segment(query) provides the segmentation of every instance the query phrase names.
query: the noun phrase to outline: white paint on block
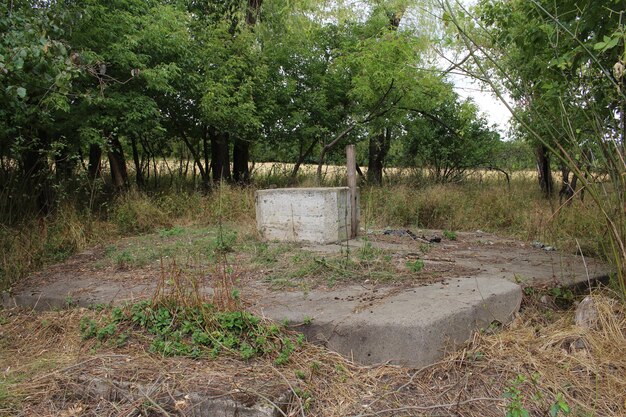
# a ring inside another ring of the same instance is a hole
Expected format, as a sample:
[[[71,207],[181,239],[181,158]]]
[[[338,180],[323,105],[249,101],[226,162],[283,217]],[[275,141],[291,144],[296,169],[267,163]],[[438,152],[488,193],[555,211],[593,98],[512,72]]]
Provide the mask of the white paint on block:
[[[328,243],[346,240],[350,233],[350,195],[348,187],[336,187],[332,188],[291,188],[260,190],[255,193],[257,226],[262,238],[269,240],[316,243]]]

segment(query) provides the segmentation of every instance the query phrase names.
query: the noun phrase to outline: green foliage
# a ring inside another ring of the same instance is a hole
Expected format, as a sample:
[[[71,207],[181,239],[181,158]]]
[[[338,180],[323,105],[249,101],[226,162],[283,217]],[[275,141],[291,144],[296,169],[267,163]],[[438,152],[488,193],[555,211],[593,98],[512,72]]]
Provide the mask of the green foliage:
[[[83,340],[87,340],[96,336],[98,332],[98,327],[95,321],[91,319],[86,316],[82,317],[79,325],[79,329]]]
[[[216,238],[214,242],[214,248],[216,252],[224,254],[225,253],[232,252],[235,244],[237,240],[237,235],[236,231],[224,229],[221,224],[219,226],[218,233]]]
[[[426,102],[420,100],[420,106],[404,122],[406,137],[402,145],[395,152],[400,154],[396,157],[403,165],[428,167],[433,178],[439,182],[458,182],[474,169],[494,166],[501,145],[499,134],[487,125],[487,121],[479,113],[478,107],[469,99],[461,101],[451,85],[438,80],[431,80],[434,90],[438,95]]]
[[[549,410],[549,415],[552,417],[557,417],[561,413],[564,415],[569,415],[571,411],[570,407],[564,399],[563,394],[559,393],[557,396],[556,400],[552,405]]]
[[[411,261],[407,261],[406,264],[407,267],[411,272],[416,273],[420,272],[423,268],[424,266],[424,262],[423,260],[417,259],[418,260]]]
[[[507,407],[506,417],[530,417],[529,411],[524,407],[523,402],[524,396],[521,387],[527,380],[523,375],[518,375],[508,388],[504,391],[503,397],[509,400]]]
[[[357,252],[358,256],[361,261],[368,262],[374,261],[378,257],[381,255],[382,251],[374,247],[370,241],[366,240],[362,247],[359,248]]]
[[[99,323],[87,316],[82,317],[80,324],[80,331],[84,340],[95,338],[100,342],[107,343],[118,347],[124,345],[131,338],[144,340],[149,344],[149,351],[167,356],[213,357],[226,352],[246,360],[259,356],[267,355],[274,356],[277,365],[288,364],[291,353],[301,344],[299,336],[289,334],[274,324],[267,324],[257,317],[245,311],[218,311],[210,304],[188,307],[166,302],[154,304],[146,300],[128,306],[111,308]]]
[[[530,417],[531,413],[525,406],[525,402],[532,401],[536,407],[542,407],[543,394],[537,389],[540,382],[540,375],[535,373],[529,378],[523,375],[517,375],[515,379],[511,381],[509,386],[505,390],[503,397],[508,399],[506,410],[506,417]],[[571,409],[565,400],[562,393],[558,393],[555,400],[550,406],[546,414],[555,417],[559,415],[570,415]],[[525,389],[531,389],[533,393],[529,396]]]
[[[145,195],[127,195],[120,198],[112,211],[111,217],[116,224],[121,234],[134,234],[150,232],[160,226],[168,226],[169,220],[165,213],[161,210]]]
[[[618,272],[616,286],[626,300],[626,281],[624,273],[626,260],[626,232],[623,209],[626,199],[624,152],[626,125],[626,91],[624,87],[626,56],[623,14],[616,0],[551,2],[546,0],[516,1],[485,0],[478,3],[475,16],[460,16],[448,6],[448,19],[456,28],[466,48],[481,51],[472,55],[471,68],[504,99],[504,88],[511,98],[515,121],[514,130],[517,136],[530,142],[536,149],[542,189],[546,194],[552,194],[551,156],[558,160],[564,174],[561,195],[573,195],[575,181],[569,179],[570,170],[575,179],[603,213],[610,240],[604,250],[612,260]]]
[[[159,237],[167,237],[178,236],[182,235],[186,232],[185,228],[179,226],[175,226],[173,227],[159,230],[158,233]]]
[[[455,240],[457,240],[457,235],[454,231],[444,230],[442,231],[443,235],[446,239],[454,241]]]
[[[7,35],[1,40],[0,79],[4,88],[0,97],[0,180],[9,185],[0,192],[0,204],[11,221],[19,220],[25,211],[46,213],[66,198],[85,202],[90,209],[116,208],[108,213],[117,221],[120,233],[142,233],[169,226],[166,213],[180,208],[146,204],[134,207],[111,204],[111,194],[127,191],[131,182],[126,166],[131,154],[136,184],[139,189],[159,190],[158,175],[167,170],[171,176],[169,187],[177,187],[171,159],[180,162],[178,180],[193,169],[193,188],[209,188],[212,181],[229,180],[231,148],[234,165],[248,165],[250,150],[257,160],[279,159],[302,162],[315,160],[319,150],[338,161],[344,159],[337,141],[362,143],[387,127],[403,133],[419,119],[427,122],[442,102],[443,78],[415,68],[427,65],[429,21],[414,15],[410,24],[390,29],[390,16],[400,20],[409,5],[404,2],[376,3],[356,14],[342,3],[322,12],[317,2],[282,3],[274,0],[264,1],[256,19],[250,20],[245,2],[210,3],[123,1],[108,2],[98,0],[68,4],[49,2],[33,7],[28,1],[20,0],[1,6],[0,30]],[[462,122],[469,127],[475,115],[468,111]],[[464,126],[467,144],[477,140]],[[102,164],[108,156],[110,170]],[[229,168],[220,174],[218,165]],[[234,156],[242,152],[244,162]],[[407,139],[399,133],[394,138]]]

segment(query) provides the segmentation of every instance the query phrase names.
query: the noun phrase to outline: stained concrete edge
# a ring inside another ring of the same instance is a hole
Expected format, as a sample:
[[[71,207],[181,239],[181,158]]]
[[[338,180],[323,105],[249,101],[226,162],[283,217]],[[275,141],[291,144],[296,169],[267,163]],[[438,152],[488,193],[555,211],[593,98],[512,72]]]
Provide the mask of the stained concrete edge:
[[[379,303],[354,312],[355,305],[327,295],[311,294],[305,300],[293,295],[279,304],[267,305],[263,308],[264,314],[271,319],[299,324],[296,328],[305,334],[309,341],[320,343],[362,364],[390,363],[404,366],[419,367],[435,362],[444,356],[445,352],[466,341],[474,331],[488,327],[493,323],[508,323],[519,309],[522,298],[522,290],[520,286],[503,279],[496,279],[489,277],[477,277],[451,280],[443,283],[409,289],[386,298]],[[301,323],[312,321],[306,325]]]

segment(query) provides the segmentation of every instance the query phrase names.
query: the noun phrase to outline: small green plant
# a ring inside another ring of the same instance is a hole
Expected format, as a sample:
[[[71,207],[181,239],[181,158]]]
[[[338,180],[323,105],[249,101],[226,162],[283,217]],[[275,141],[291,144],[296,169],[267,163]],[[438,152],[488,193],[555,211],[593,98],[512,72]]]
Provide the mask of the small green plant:
[[[518,375],[511,383],[510,387],[507,387],[503,395],[504,398],[509,399],[509,401],[506,407],[506,417],[530,417],[530,413],[523,405],[523,401],[524,397],[522,392],[521,387],[528,379],[522,375]]]
[[[65,302],[66,308],[71,308],[77,305],[77,303],[75,299],[71,295],[67,295],[65,299]]]
[[[127,268],[131,265],[133,261],[133,257],[130,251],[128,250],[124,250],[116,255],[115,258],[115,262],[118,267],[118,268],[122,269]]]
[[[357,250],[359,259],[366,262],[369,261],[373,261],[379,253],[380,251],[373,247],[372,243],[368,240],[366,240],[363,246]]]
[[[235,231],[225,230],[220,224],[218,234],[213,243],[213,247],[215,252],[223,254],[233,252],[235,244],[237,240],[237,234]]]
[[[321,369],[321,365],[319,362],[315,361],[312,361],[310,365],[311,371],[315,372],[319,372]]]
[[[164,229],[160,229],[158,232],[159,237],[163,238],[182,235],[186,232],[185,228],[179,226],[175,226],[173,227]]]
[[[303,324],[305,325],[309,325],[313,322],[313,318],[309,316],[304,316],[303,320]]]
[[[299,370],[294,371],[294,372],[297,378],[302,379],[300,380],[305,380],[306,378],[306,373],[304,371],[300,370]]]
[[[565,400],[562,393],[558,393],[555,403],[553,403],[549,410],[550,417],[557,417],[561,413],[564,415],[568,415],[571,413],[571,409]]]
[[[300,389],[301,388],[296,388],[295,387],[294,392],[300,399],[302,403],[303,408],[305,411],[309,409],[313,400],[312,394],[309,391]]]
[[[554,287],[549,290],[549,295],[554,298],[554,302],[559,306],[564,308],[568,308],[573,302],[575,297],[573,292],[570,288],[562,287]]]
[[[103,341],[111,337],[115,334],[117,330],[117,325],[113,322],[112,322],[98,329],[96,336],[99,341]]]
[[[79,325],[79,329],[82,339],[85,340],[95,337],[98,331],[98,327],[95,321],[85,316],[81,318]]]
[[[406,264],[407,267],[411,272],[416,273],[420,272],[423,269],[424,265],[424,261],[419,259],[412,261],[407,261]]]
[[[457,234],[453,231],[443,230],[443,234],[446,239],[454,241],[457,240]]]
[[[148,351],[166,356],[185,356],[196,358],[207,356],[216,357],[221,353],[226,352],[246,360],[263,355],[276,355],[275,361],[277,365],[287,364],[292,352],[304,343],[304,336],[286,334],[277,324],[266,324],[259,318],[245,311],[217,311],[213,305],[208,303],[190,306],[178,304],[169,298],[156,303],[147,300],[123,307],[109,308],[107,315],[98,323],[87,315],[80,320],[80,331],[84,340],[94,338],[101,342],[107,342],[114,346],[121,346],[127,343],[129,338],[136,336],[141,340],[148,340]]]
[[[469,351],[467,352],[466,353],[466,358],[471,361],[481,361],[485,359],[485,355],[483,352],[479,351]]]

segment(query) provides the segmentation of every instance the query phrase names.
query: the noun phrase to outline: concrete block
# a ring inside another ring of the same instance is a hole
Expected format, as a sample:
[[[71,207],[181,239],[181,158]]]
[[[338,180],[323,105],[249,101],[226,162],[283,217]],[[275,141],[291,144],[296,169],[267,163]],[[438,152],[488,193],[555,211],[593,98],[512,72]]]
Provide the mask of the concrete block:
[[[264,298],[256,308],[264,315],[278,321],[285,320],[292,323],[304,323],[306,317],[312,319],[311,324],[299,326],[298,330],[303,332],[309,341],[322,344],[358,362],[365,364],[390,363],[404,366],[419,367],[431,364],[443,357],[446,351],[469,339],[474,330],[487,328],[492,323],[508,323],[519,308],[522,296],[521,287],[506,280],[485,276],[478,276],[473,278],[460,278],[425,286],[405,289],[401,291],[381,288],[372,290],[356,285],[333,291],[312,291],[304,296],[296,292]]]
[[[350,233],[351,224],[350,215],[351,209],[349,187],[334,187],[332,188],[291,188],[260,190],[256,192],[256,214],[258,230],[263,238],[269,240],[326,244],[346,240]]]

